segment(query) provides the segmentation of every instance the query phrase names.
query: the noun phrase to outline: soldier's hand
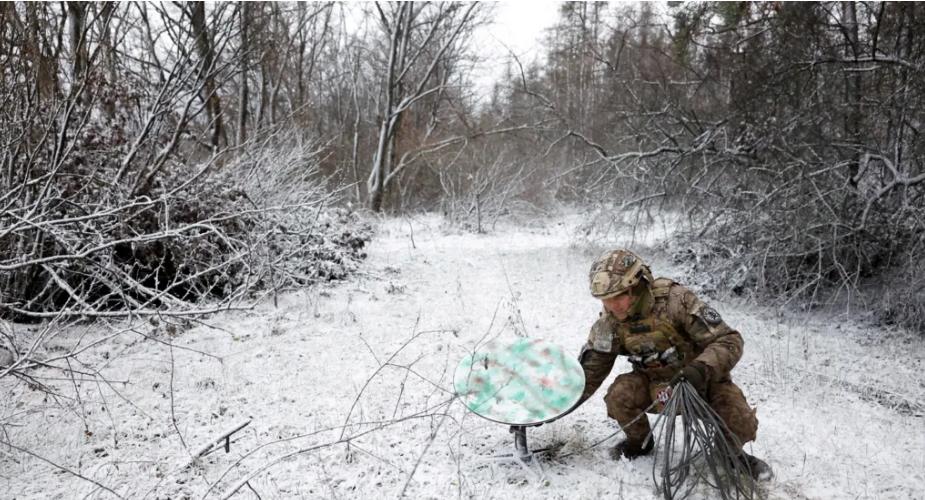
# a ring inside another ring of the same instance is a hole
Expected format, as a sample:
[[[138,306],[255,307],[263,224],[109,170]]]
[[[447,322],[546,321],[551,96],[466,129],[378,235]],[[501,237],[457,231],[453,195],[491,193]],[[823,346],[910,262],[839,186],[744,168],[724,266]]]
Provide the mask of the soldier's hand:
[[[691,384],[701,397],[706,399],[709,382],[709,367],[703,363],[697,362],[693,362],[686,366],[671,380],[670,384],[674,386],[682,380],[684,380]]]

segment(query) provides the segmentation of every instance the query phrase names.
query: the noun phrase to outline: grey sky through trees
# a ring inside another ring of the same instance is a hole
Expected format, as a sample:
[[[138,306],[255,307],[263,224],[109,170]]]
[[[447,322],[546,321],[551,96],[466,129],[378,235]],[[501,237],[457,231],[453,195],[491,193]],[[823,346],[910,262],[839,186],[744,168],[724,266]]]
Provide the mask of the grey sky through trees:
[[[485,51],[486,60],[473,76],[480,93],[487,93],[498,78],[503,74],[505,65],[510,58],[509,49],[526,63],[532,62],[543,55],[541,50],[544,31],[557,21],[560,2],[542,1],[533,2],[525,1],[507,1],[505,2],[487,2],[493,10],[493,23],[480,27],[475,34],[475,42]]]

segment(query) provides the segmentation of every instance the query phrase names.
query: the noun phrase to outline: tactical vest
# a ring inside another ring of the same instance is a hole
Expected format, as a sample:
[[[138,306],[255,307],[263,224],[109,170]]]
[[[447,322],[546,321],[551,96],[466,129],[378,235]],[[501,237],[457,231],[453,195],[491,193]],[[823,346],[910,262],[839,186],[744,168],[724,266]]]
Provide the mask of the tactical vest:
[[[667,308],[670,288],[674,283],[671,279],[661,278],[654,281],[651,288],[653,304],[647,317],[615,323],[614,336],[629,354],[629,360],[636,370],[642,371],[653,381],[670,379],[684,366],[698,355],[696,346],[686,333],[678,331],[668,316]]]

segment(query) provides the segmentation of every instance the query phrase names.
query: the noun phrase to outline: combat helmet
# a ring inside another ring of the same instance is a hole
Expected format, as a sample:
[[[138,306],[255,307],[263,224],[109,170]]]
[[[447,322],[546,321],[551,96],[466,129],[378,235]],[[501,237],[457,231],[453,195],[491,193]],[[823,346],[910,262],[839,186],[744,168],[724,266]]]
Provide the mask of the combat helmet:
[[[636,286],[641,279],[650,284],[654,281],[651,272],[640,257],[633,252],[623,249],[618,249],[604,254],[593,263],[589,275],[591,293],[594,297],[602,300],[614,297]]]

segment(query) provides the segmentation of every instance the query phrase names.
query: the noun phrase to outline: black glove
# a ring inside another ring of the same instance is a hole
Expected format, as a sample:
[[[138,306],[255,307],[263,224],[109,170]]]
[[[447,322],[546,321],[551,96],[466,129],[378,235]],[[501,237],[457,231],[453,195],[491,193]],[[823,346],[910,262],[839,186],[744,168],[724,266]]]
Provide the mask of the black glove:
[[[710,369],[706,364],[695,361],[686,366],[670,380],[670,385],[674,386],[682,380],[689,382],[702,398],[706,399],[710,376]]]

